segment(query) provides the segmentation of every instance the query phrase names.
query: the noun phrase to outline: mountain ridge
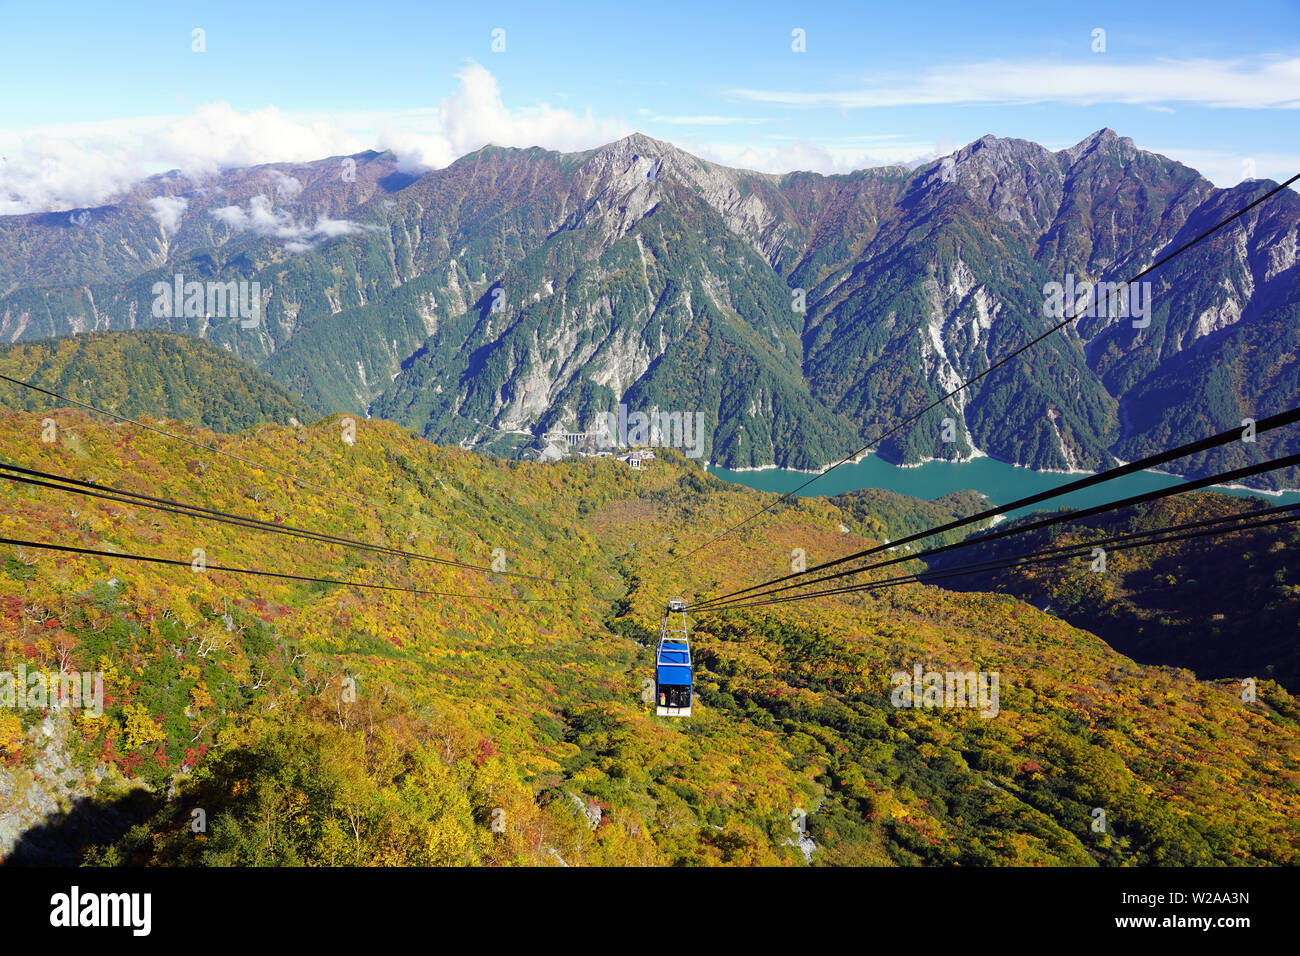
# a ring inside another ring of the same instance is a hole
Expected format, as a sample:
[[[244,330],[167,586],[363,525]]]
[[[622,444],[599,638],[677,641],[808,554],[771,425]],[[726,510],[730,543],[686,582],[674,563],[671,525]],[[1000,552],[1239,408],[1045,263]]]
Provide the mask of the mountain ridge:
[[[722,166],[640,133],[579,153],[488,146],[417,178],[401,172],[393,154],[371,152],[305,164],[271,164],[194,183],[165,174],[141,188],[120,239],[138,271],[122,283],[47,286],[52,266],[9,277],[0,304],[0,335],[9,340],[147,323],[151,283],[174,273],[261,281],[267,322],[247,336],[228,323],[168,319],[171,330],[212,339],[262,367],[318,409],[387,414],[439,441],[484,445],[516,432],[579,431],[616,403],[704,412],[710,421],[707,459],[731,467],[816,467],[844,456],[1037,334],[1043,324],[1043,287],[1069,273],[1081,283],[1125,278],[1261,191],[1261,181],[1220,191],[1189,167],[1147,151],[1106,127],[1061,151],[991,134],[916,169],[885,165],[832,176],[803,172],[768,174]],[[1150,327],[1137,331],[1111,316],[1088,317],[881,444],[880,454],[897,463],[985,454],[1042,469],[1100,468],[1300,402],[1294,328],[1300,305],[1292,274],[1300,199],[1283,193],[1155,276]],[[59,263],[75,252],[54,239],[96,227],[93,210],[87,227],[0,220],[0,252],[24,243]],[[1191,462],[1184,472],[1193,476],[1289,449],[1294,441],[1274,439]],[[185,199],[171,236],[146,203]],[[1268,364],[1252,342],[1273,337],[1284,361]],[[1251,364],[1249,373],[1225,377],[1215,369],[1234,360]],[[1296,486],[1300,477],[1279,475],[1260,483]],[[340,179],[347,159],[355,159],[355,183]],[[131,239],[153,225],[152,245]],[[791,308],[802,289],[807,311]]]

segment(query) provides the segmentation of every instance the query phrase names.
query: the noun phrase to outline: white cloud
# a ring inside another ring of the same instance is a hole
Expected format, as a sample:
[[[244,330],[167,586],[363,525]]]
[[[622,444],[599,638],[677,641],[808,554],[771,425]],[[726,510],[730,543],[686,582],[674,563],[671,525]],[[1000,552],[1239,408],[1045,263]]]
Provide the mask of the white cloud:
[[[0,215],[95,206],[118,198],[143,177],[178,168],[190,177],[202,177],[223,169],[279,162],[304,162],[376,148],[394,149],[406,171],[444,167],[464,154],[491,143],[504,146],[542,146],[563,151],[592,148],[633,132],[626,123],[542,104],[511,110],[504,105],[496,79],[482,65],[470,60],[455,75],[460,85],[435,109],[289,117],[273,106],[243,114],[224,102],[206,105],[185,116],[136,118],[85,124],[64,124],[32,130],[0,129]],[[274,180],[282,197],[291,198],[292,176]]]
[[[905,165],[934,154],[933,145],[892,136],[834,138],[823,144],[803,139],[758,143],[717,143],[684,141],[681,147],[702,157],[725,165],[769,173],[784,173],[797,170],[827,174],[846,173],[858,169],[891,165]]]
[[[171,165],[189,174],[214,172],[221,168],[244,167],[270,162],[302,162],[364,150],[367,145],[350,132],[326,121],[306,122],[287,117],[274,106],[242,114],[223,102],[201,107],[191,115],[164,126],[148,145]]]
[[[235,205],[211,209],[211,215],[234,232],[250,231],[261,236],[288,240],[285,247],[288,251],[297,253],[309,249],[322,240],[338,236],[354,234],[379,227],[321,216],[314,226],[298,222],[288,212],[273,209],[270,199],[262,194],[250,198],[247,210]]]
[[[368,145],[349,132],[322,122],[308,123],[286,117],[275,106],[242,114],[223,102],[199,107],[193,114],[177,117],[155,117],[47,127],[33,131],[0,130],[0,148],[6,159],[0,166],[0,215],[99,205],[119,197],[142,178],[171,169],[177,169],[197,178],[227,168],[274,162],[299,162],[360,151]]]
[[[916,78],[875,77],[854,89],[820,92],[738,89],[729,92],[745,100],[798,107],[819,107],[840,109],[941,104],[1011,104],[1058,102],[1085,105],[1101,103],[1142,104],[1184,102],[1215,108],[1266,109],[1300,109],[1300,59],[1271,56],[1224,60],[1163,60],[1139,65],[1108,60],[1105,54],[1075,61],[1006,62],[991,61],[933,68]]]
[[[247,211],[236,205],[217,208],[211,211],[211,215],[226,225],[234,232],[252,231],[262,235],[289,238],[299,234],[300,230],[287,213],[274,211],[270,199],[262,194],[251,198]]]
[[[188,205],[188,200],[183,197],[175,196],[160,196],[151,198],[148,202],[151,208],[151,213],[165,234],[175,233]]]
[[[337,220],[322,216],[318,220],[313,234],[328,238],[344,235],[354,234],[367,228],[379,228],[377,227],[369,227],[347,220]]]
[[[799,170],[827,173],[846,172],[857,166],[881,164],[869,160],[863,161],[842,156],[838,160],[829,150],[808,141],[799,141],[791,144],[778,146],[762,146],[754,144],[726,144],[704,145],[698,148],[699,154],[708,159],[730,166],[762,172],[777,173]]]
[[[83,142],[38,132],[17,148],[11,141],[0,143],[5,159],[0,165],[0,215],[66,209],[98,205],[107,198],[118,194],[142,176],[143,170],[130,147],[110,132],[95,147],[87,147]]]
[[[544,104],[512,110],[505,107],[496,78],[479,63],[470,59],[455,76],[461,82],[455,92],[441,101],[433,128],[423,133],[386,125],[380,138],[381,148],[394,150],[406,171],[442,168],[459,157],[489,144],[516,147],[540,146],[561,151],[584,150],[605,144],[633,132],[633,128],[620,120],[596,118],[589,109],[580,114]]]
[[[268,178],[275,187],[278,195],[290,200],[300,194],[303,188],[301,181],[295,177],[287,175],[277,170],[272,169],[267,171]]]

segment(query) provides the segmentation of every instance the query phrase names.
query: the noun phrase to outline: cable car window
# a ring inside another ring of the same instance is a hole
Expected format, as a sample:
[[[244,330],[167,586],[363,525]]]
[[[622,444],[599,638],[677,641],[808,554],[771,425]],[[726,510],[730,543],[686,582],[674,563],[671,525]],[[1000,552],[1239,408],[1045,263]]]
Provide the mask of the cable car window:
[[[660,706],[683,708],[691,706],[691,685],[658,685]]]

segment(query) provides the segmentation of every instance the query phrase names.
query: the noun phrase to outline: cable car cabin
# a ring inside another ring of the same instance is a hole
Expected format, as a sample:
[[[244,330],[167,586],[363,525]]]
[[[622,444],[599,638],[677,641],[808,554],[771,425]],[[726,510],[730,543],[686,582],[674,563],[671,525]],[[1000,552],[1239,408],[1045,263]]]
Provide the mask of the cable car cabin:
[[[683,642],[667,641],[660,644],[657,652],[656,714],[660,716],[691,717],[692,673],[689,646]]]
[[[656,653],[656,715],[672,717],[690,717],[692,698],[692,665],[684,600],[674,599],[668,603],[668,611],[664,617]],[[672,614],[681,614],[681,628],[671,627]]]

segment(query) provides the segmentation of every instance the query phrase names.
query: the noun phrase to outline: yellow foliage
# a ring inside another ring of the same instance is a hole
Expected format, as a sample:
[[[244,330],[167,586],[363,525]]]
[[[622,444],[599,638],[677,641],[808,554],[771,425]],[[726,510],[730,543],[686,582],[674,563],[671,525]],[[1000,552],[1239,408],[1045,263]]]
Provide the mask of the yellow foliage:
[[[165,739],[166,735],[162,728],[142,705],[135,703],[125,706],[125,727],[128,749],[135,750],[145,745]]]
[[[212,697],[203,684],[198,684],[191,691],[191,705],[192,713],[196,716],[206,708],[211,707],[214,702]]]
[[[25,738],[21,722],[16,715],[7,714],[0,717],[0,753],[16,753],[21,747]]]

